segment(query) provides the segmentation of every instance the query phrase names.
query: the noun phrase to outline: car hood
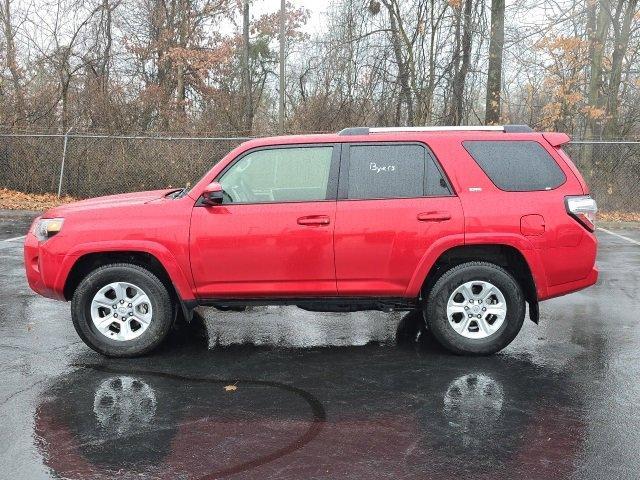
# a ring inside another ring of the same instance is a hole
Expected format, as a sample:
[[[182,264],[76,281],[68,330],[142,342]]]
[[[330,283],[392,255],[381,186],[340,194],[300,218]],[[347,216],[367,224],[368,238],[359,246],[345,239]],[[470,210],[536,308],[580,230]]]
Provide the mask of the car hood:
[[[168,193],[177,190],[176,189],[167,189],[137,192],[106,196],[87,199],[62,205],[49,210],[42,217],[63,217],[68,214],[78,212],[107,208],[128,206],[144,204],[164,197]]]

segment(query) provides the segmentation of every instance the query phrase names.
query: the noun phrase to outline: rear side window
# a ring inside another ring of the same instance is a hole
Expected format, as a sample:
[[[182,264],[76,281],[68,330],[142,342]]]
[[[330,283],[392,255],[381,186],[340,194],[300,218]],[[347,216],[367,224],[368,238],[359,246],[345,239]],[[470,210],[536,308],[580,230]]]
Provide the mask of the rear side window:
[[[462,144],[468,152],[496,186],[502,190],[511,191],[533,191],[553,189],[563,184],[566,178],[563,172],[545,149],[538,143],[534,141],[466,141]]]
[[[407,198],[429,195],[438,196],[451,194],[450,190],[435,162],[424,146],[413,144],[394,144],[378,145],[350,145],[349,150],[348,185],[347,199],[358,199]]]

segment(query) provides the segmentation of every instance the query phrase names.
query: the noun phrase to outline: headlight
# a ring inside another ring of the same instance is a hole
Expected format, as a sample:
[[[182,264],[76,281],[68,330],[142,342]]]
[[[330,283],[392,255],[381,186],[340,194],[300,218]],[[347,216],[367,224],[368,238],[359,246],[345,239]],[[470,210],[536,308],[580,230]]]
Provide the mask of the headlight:
[[[34,228],[33,233],[38,240],[42,242],[45,241],[56,234],[60,231],[63,225],[64,219],[62,218],[54,218],[52,219],[41,219],[36,223]]]

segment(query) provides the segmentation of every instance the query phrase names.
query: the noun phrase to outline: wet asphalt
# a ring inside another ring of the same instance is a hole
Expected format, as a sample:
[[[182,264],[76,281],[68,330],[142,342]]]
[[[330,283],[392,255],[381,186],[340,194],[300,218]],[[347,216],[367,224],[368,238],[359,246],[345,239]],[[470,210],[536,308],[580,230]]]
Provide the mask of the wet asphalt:
[[[517,340],[500,354],[481,358],[456,357],[443,352],[412,316],[394,313],[321,314],[290,308],[258,308],[241,313],[200,310],[202,322],[175,332],[162,348],[147,358],[111,361],[91,351],[78,339],[71,324],[68,304],[45,299],[30,291],[23,273],[20,240],[4,241],[25,233],[33,214],[0,212],[0,478],[23,479],[55,478],[282,479],[451,479],[565,479],[640,478],[640,337],[638,301],[640,286],[640,245],[601,231],[598,264],[602,275],[596,287],[543,303],[539,327],[527,320]],[[609,230],[640,242],[640,229],[607,224]]]

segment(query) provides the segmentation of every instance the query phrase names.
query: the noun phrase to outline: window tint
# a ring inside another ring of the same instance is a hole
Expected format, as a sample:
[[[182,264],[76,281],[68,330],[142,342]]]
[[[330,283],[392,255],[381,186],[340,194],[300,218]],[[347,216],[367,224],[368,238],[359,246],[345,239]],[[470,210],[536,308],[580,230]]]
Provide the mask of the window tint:
[[[563,184],[566,179],[565,175],[550,155],[539,143],[532,141],[467,141],[462,143],[465,148],[498,188],[509,191],[524,191],[547,190],[555,188]]]
[[[349,151],[349,181],[347,199],[405,198],[425,196],[447,196],[452,193],[434,159],[423,146],[412,144],[391,144],[387,145],[351,145]]]
[[[425,149],[418,145],[408,145],[354,145],[350,147],[349,152],[348,199],[421,197],[424,191]]]
[[[232,165],[219,181],[225,193],[223,203],[253,203],[326,200],[333,147],[317,147],[281,148],[266,150],[259,150],[249,153]]]
[[[427,152],[426,159],[425,190],[425,195],[430,196],[446,196],[451,195],[451,191],[446,181],[437,166],[435,161],[431,155]]]

